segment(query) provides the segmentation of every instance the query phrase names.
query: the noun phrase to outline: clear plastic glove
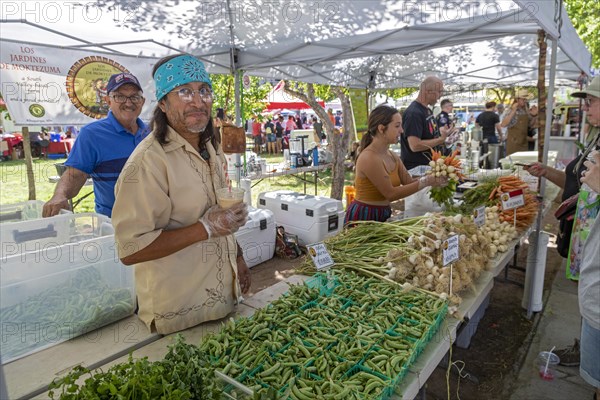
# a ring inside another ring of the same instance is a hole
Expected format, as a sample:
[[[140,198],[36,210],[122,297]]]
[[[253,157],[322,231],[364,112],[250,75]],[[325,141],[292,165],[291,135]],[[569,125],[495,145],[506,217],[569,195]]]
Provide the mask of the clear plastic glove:
[[[244,203],[240,203],[235,205],[228,209],[224,209],[217,205],[214,206],[207,210],[205,214],[199,220],[204,226],[208,234],[208,238],[224,236],[235,233],[239,228],[245,225],[248,215],[247,205]]]
[[[429,186],[436,187],[443,187],[447,185],[449,180],[447,176],[444,176],[436,177],[432,175],[427,175],[420,178],[419,179],[419,187],[418,185],[419,190]]]

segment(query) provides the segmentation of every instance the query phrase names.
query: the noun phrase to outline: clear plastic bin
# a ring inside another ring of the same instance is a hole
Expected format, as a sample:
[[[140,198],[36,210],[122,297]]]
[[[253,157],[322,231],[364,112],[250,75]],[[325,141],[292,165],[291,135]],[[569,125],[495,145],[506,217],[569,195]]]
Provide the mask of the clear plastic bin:
[[[1,225],[2,256],[0,260],[0,321],[2,328],[0,356],[4,363],[68,340],[133,314],[135,307],[135,297],[133,268],[126,267],[119,261],[110,220],[104,216],[91,213],[62,215],[46,219]]]
[[[0,223],[20,222],[26,220],[41,219],[44,202],[40,200],[31,200],[29,201],[6,205],[0,205]],[[70,213],[70,212],[64,209],[65,213]]]

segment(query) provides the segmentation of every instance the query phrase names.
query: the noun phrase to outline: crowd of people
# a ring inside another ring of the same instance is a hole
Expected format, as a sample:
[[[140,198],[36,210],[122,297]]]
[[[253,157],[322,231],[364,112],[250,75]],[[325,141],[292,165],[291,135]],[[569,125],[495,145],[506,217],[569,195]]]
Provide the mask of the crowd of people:
[[[273,116],[269,115],[254,115],[251,119],[246,122],[246,131],[251,133],[253,141],[253,151],[257,154],[281,154],[283,150],[289,148],[289,142],[291,135],[294,130],[313,130],[313,141],[318,144],[326,141],[327,137],[322,121],[316,116],[309,117],[307,113],[299,113],[295,115],[289,114],[286,116],[279,114]],[[335,128],[340,128],[342,124],[341,110],[334,115],[333,109],[329,108],[327,112]]]

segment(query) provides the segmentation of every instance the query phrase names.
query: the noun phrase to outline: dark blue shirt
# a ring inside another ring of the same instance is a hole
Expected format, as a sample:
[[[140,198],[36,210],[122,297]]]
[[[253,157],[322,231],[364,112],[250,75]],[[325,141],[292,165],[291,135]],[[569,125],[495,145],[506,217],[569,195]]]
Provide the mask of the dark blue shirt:
[[[82,128],[66,161],[65,165],[83,171],[92,177],[93,181],[96,212],[111,217],[113,204],[115,200],[114,187],[117,179],[125,163],[135,148],[149,132],[147,127],[141,119],[137,119],[138,130],[135,136],[128,132],[117,120],[110,110],[106,118],[89,124]]]
[[[401,158],[407,170],[414,168],[421,165],[428,165],[431,158],[431,150],[413,152],[408,143],[408,136],[414,136],[422,140],[427,140],[434,139],[440,136],[435,117],[430,109],[424,106],[417,101],[413,101],[405,111],[403,115],[403,128],[404,132],[401,136]],[[443,151],[443,146],[436,146],[435,149]]]

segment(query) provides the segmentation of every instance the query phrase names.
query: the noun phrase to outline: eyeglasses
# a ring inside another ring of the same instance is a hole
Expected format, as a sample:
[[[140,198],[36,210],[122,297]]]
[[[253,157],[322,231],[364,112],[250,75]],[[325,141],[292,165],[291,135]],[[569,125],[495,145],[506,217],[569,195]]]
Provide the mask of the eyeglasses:
[[[178,90],[174,91],[174,93],[177,93],[181,101],[188,103],[193,101],[195,95],[197,94],[201,100],[207,102],[211,102],[213,99],[213,92],[208,88],[204,87],[198,90],[194,90],[187,88],[182,88]]]
[[[592,99],[588,97],[587,97],[583,99],[583,103],[586,107],[590,108],[592,103]]]
[[[117,103],[126,103],[128,99],[129,100],[130,100],[132,104],[136,105],[142,103],[143,99],[144,100],[143,96],[138,95],[128,96],[123,95],[119,94],[114,94],[109,96]]]

